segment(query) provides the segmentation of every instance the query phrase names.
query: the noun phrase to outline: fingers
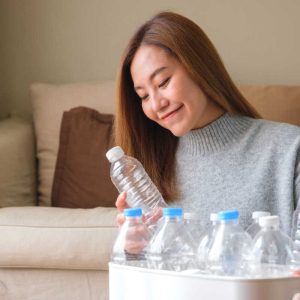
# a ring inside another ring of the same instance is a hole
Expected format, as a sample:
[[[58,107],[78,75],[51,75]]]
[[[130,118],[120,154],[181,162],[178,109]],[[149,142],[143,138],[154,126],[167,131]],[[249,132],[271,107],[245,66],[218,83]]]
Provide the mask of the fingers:
[[[139,254],[144,251],[148,244],[148,241],[146,240],[135,241],[127,240],[126,242],[125,249],[128,253],[133,254]]]
[[[126,235],[126,239],[125,248],[128,253],[134,254],[138,254],[145,250],[145,249],[148,245],[151,237],[150,231],[144,225],[140,225],[140,226],[129,228],[129,229]]]
[[[123,214],[124,209],[129,207],[126,202],[126,192],[122,192],[118,197],[115,204],[120,213],[117,216],[117,223],[119,227],[122,226],[125,220],[125,218]]]
[[[298,270],[294,270],[293,275],[294,276],[300,276],[300,269],[296,269]],[[299,298],[299,300],[300,300],[300,299]]]
[[[119,211],[122,212],[123,212],[124,209],[129,207],[127,203],[126,202],[126,192],[122,192],[118,197],[115,204]]]
[[[148,218],[145,219],[145,223],[148,224],[155,224],[162,216],[163,212],[161,207],[157,208],[155,212],[151,214]]]
[[[133,227],[128,229],[126,236],[126,239],[133,241],[135,240],[138,241],[143,239],[146,240],[150,240],[151,236],[151,232],[148,229],[148,228],[141,224],[140,226]]]
[[[122,226],[125,220],[125,218],[123,214],[124,213],[119,213],[117,216],[117,223],[119,227]]]

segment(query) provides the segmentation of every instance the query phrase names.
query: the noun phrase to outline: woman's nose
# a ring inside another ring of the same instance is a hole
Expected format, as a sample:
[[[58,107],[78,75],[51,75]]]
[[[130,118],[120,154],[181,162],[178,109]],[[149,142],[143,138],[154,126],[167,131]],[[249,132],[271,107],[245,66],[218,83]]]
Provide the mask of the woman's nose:
[[[168,106],[169,102],[168,100],[159,93],[156,93],[152,95],[151,100],[151,106],[153,111],[157,112],[161,110],[167,106]]]

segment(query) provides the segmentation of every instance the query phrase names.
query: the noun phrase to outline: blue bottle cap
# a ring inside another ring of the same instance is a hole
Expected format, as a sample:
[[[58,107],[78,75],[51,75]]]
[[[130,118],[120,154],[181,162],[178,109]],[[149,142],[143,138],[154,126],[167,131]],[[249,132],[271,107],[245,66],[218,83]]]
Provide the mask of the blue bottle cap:
[[[172,217],[182,217],[183,213],[183,212],[182,208],[175,208],[169,207],[167,208],[163,208],[163,216]]]
[[[239,212],[236,210],[229,210],[225,211],[222,211],[218,212],[218,220],[237,220],[239,217]]]
[[[126,208],[128,209],[124,209],[124,216],[127,217],[138,217],[142,216],[142,209],[140,208]]]

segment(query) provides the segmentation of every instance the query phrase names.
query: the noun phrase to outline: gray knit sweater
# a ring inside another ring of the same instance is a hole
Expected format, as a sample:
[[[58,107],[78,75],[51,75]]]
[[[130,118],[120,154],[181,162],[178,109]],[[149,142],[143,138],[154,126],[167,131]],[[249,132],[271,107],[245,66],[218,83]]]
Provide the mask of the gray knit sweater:
[[[210,213],[222,210],[237,209],[240,213],[240,224],[245,228],[252,222],[251,217],[252,212],[258,210],[269,211],[273,214],[279,215],[284,232],[290,234],[292,221],[292,215],[300,195],[300,175],[299,153],[300,145],[300,127],[286,124],[254,119],[248,117],[225,114],[218,119],[204,128],[193,130],[179,139],[179,144],[176,156],[177,172],[177,180],[182,197],[171,205],[180,205],[186,211],[197,212],[204,222],[204,226],[208,226]]]

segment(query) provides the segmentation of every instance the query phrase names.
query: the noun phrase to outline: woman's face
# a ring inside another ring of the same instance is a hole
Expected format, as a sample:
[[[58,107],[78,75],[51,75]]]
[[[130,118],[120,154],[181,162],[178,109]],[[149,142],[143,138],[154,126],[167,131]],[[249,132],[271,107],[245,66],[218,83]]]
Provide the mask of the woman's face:
[[[151,45],[142,45],[137,51],[133,59],[131,66],[131,74],[135,89],[142,102],[142,108],[146,116],[163,127],[169,130],[176,136],[182,136],[192,129],[200,128],[208,124],[218,118],[224,112],[221,108],[207,98],[200,88],[190,77],[186,70],[176,58],[169,54],[162,48]]]

